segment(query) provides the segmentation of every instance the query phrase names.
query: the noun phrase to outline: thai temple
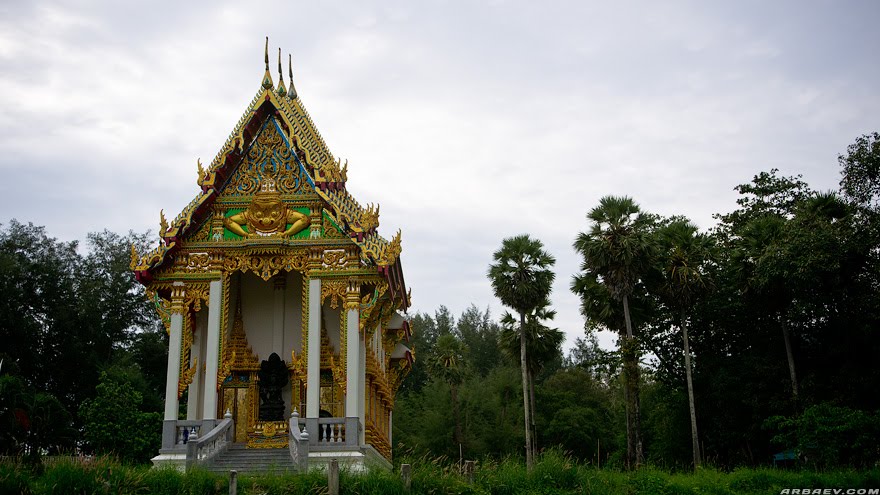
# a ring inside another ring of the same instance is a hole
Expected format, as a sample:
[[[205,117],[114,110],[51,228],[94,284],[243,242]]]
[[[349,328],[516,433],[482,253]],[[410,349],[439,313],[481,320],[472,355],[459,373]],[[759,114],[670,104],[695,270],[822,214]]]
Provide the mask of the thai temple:
[[[162,447],[154,464],[235,466],[235,455],[260,454],[297,468],[334,459],[355,468],[372,465],[390,467],[395,393],[414,360],[406,345],[411,333],[404,315],[411,302],[402,271],[400,230],[390,239],[379,234],[379,207],[360,203],[346,191],[347,166],[331,154],[295,90],[288,57],[288,80],[285,84],[279,50],[277,86],[270,72],[267,40],[264,72],[259,90],[210,166],[197,163],[197,195],[170,223],[160,211],[159,246],[144,254],[132,247],[131,267],[159,313],[169,337]]]

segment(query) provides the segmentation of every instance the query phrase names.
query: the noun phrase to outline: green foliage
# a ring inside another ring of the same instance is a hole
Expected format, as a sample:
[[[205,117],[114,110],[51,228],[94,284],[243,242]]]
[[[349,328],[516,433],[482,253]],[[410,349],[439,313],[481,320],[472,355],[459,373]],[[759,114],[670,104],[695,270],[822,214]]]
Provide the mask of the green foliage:
[[[32,489],[35,494],[42,495],[50,495],[87,494],[98,493],[105,490],[96,470],[91,467],[72,462],[62,462],[46,469],[44,475],[37,480]]]
[[[820,468],[851,466],[865,467],[875,465],[880,459],[880,415],[873,413],[822,403],[807,408],[799,415],[788,417],[776,416],[768,419],[765,426],[779,432],[772,441],[782,449],[795,448],[799,453],[799,458],[808,465]]]
[[[184,483],[185,475],[172,466],[166,466],[161,468],[147,469],[145,473],[143,483],[147,493],[154,494],[159,494],[163,493],[172,494],[185,493],[184,488]]]
[[[0,495],[27,495],[31,493],[30,485],[32,477],[32,474],[22,467],[19,463],[8,462],[0,462]]]
[[[842,193],[855,202],[865,206],[877,209],[880,198],[880,133],[876,132],[860,136],[847,149],[847,154],[838,156],[842,177],[840,184]]]
[[[55,396],[47,393],[35,391],[26,387],[24,381],[18,376],[6,374],[0,376],[0,434],[0,451],[9,454],[26,454],[34,461],[38,460],[39,454],[43,451],[50,453],[58,453],[73,445],[76,436],[69,413]]]
[[[548,378],[537,391],[539,403],[546,405],[539,409],[538,420],[539,431],[544,445],[553,445],[558,446],[577,458],[595,463],[598,459],[603,465],[609,453],[616,450],[617,421],[612,416],[611,393],[601,384],[596,382],[588,372],[580,368],[562,369]]]
[[[546,364],[561,355],[561,347],[565,335],[558,329],[548,327],[543,321],[552,320],[557,312],[549,309],[549,301],[545,301],[542,305],[535,308],[526,315],[525,337],[527,353],[527,365],[530,373],[535,376],[541,371]],[[502,327],[498,337],[497,346],[515,362],[519,362],[520,352],[520,323],[509,313],[505,312],[501,321]]]
[[[602,494],[636,493],[649,495],[688,494],[748,494],[778,494],[782,488],[814,489],[835,488],[876,488],[880,482],[880,470],[809,472],[741,468],[729,473],[703,468],[694,473],[672,473],[652,468],[645,468],[628,473],[579,464],[561,451],[552,450],[542,454],[530,473],[520,461],[511,458],[476,463],[473,485],[460,473],[459,465],[440,458],[425,457],[404,459],[412,465],[412,493],[502,495],[526,494],[571,495],[583,493]],[[107,458],[98,458],[85,462],[68,460],[50,463],[41,474],[32,472],[22,465],[5,462],[0,464],[0,494],[89,494],[218,495],[228,493],[228,476],[197,470],[181,473],[173,469],[154,469],[121,465]],[[238,478],[238,492],[244,495],[311,495],[327,492],[327,479],[324,471],[314,470],[305,474],[243,475]],[[365,473],[354,473],[342,470],[340,474],[340,492],[344,494],[404,494],[403,483],[396,471],[372,470]]]
[[[142,329],[155,326],[155,317],[143,295],[144,288],[136,283],[128,267],[132,242],[142,247],[146,242],[146,235],[129,234],[124,236],[108,232],[88,234],[88,253],[79,255],[77,243],[60,242],[48,236],[44,228],[12,221],[0,231],[0,339],[3,343],[3,377],[13,374],[21,384],[12,423],[7,409],[0,410],[0,450],[4,453],[30,453],[35,456],[72,450],[77,444],[81,420],[78,415],[81,403],[94,396],[100,370],[113,362],[124,358]],[[150,395],[149,407],[156,411],[161,405],[160,392]],[[160,371],[156,369],[151,380],[164,383],[164,360]],[[12,391],[5,384],[0,394]]]
[[[640,278],[647,272],[653,260],[655,247],[647,232],[652,223],[652,217],[643,213],[635,202],[629,197],[606,196],[600,199],[600,203],[588,213],[587,218],[591,222],[589,231],[578,233],[573,247],[583,258],[581,272],[596,274],[615,299],[620,300],[626,295],[631,294]]]
[[[490,265],[488,274],[495,296],[499,298],[504,305],[511,308],[521,315],[528,313],[543,303],[548,298],[555,275],[551,269],[556,259],[544,251],[542,242],[527,235],[521,235],[505,239],[500,249],[493,254],[494,263]]]
[[[92,450],[100,454],[114,454],[127,461],[136,462],[146,462],[157,452],[161,442],[161,417],[158,413],[141,411],[142,395],[133,388],[130,382],[102,371],[100,381],[96,388],[97,397],[84,401],[80,413],[84,421],[84,439]]]

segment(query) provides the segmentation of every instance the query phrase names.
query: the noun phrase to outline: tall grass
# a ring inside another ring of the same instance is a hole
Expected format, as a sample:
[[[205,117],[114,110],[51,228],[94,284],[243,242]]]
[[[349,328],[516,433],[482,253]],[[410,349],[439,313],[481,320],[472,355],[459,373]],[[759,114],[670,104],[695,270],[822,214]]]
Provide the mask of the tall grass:
[[[624,472],[580,464],[559,451],[548,451],[541,455],[532,472],[526,472],[521,459],[511,458],[477,462],[473,484],[461,475],[459,465],[444,458],[421,457],[403,460],[412,465],[412,494],[464,494],[497,495],[526,494],[608,494],[689,494],[712,495],[747,494],[777,494],[784,488],[812,489],[821,488],[880,488],[880,470],[818,472],[744,468],[729,472],[703,468],[695,473],[673,473],[649,467],[633,472]],[[109,458],[98,458],[85,462],[74,459],[63,460],[40,467],[9,461],[0,462],[0,495],[89,494],[181,494],[192,495],[228,493],[228,477],[197,469],[184,474],[172,468],[152,469],[148,466],[125,466]],[[239,476],[238,493],[245,495],[318,495],[328,493],[326,474],[320,470],[304,474]],[[363,473],[354,473],[343,470],[340,475],[341,494],[362,494],[405,495],[404,486],[397,472],[374,470]]]

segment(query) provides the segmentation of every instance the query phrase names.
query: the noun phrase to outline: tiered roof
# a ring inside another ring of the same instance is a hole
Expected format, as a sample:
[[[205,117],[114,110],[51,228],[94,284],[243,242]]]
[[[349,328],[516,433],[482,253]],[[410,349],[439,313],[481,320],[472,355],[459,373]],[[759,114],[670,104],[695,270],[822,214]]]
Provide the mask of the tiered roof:
[[[346,189],[348,163],[334,158],[304,106],[293,85],[292,66],[289,66],[289,88],[285,85],[281,68],[281,55],[279,50],[279,85],[274,85],[269,69],[268,40],[265,61],[266,67],[261,86],[224,144],[207,169],[198,163],[198,184],[202,190],[167,226],[163,214],[159,246],[140,257],[133,252],[132,267],[141,282],[148,283],[156,271],[167,264],[169,257],[179,248],[182,239],[205,220],[222,189],[247,154],[266,119],[274,117],[279,124],[291,149],[303,164],[305,180],[323,202],[323,211],[347,237],[359,247],[361,261],[366,266],[374,266],[387,278],[394,298],[402,297],[405,307],[409,305],[400,264],[401,240],[399,231],[390,241],[377,234],[379,207],[370,205],[364,207]]]

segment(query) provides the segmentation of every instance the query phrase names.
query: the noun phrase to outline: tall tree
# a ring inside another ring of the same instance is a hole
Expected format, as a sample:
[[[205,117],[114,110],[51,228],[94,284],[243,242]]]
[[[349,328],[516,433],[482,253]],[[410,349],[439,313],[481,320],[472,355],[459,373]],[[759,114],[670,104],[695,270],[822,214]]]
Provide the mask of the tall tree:
[[[535,309],[526,316],[526,338],[528,378],[528,392],[530,400],[533,457],[537,454],[538,448],[536,419],[537,413],[535,390],[535,378],[545,365],[553,359],[559,357],[564,336],[559,329],[548,327],[544,322],[555,317],[556,311],[549,309],[550,301],[546,299],[543,304]],[[498,343],[503,351],[512,357],[516,357],[519,353],[520,341],[516,318],[506,311],[502,318],[502,330],[500,334]]]
[[[589,231],[580,233],[574,243],[574,247],[583,257],[581,268],[585,275],[592,273],[600,283],[607,288],[611,296],[622,303],[626,333],[621,346],[624,363],[625,389],[627,408],[627,467],[639,467],[644,460],[640,429],[639,392],[638,342],[634,335],[629,305],[629,297],[637,284],[650,268],[655,255],[654,245],[649,234],[652,218],[642,212],[637,204],[629,197],[606,196],[600,199],[600,203],[588,213],[587,218],[591,222]],[[573,289],[577,290],[578,279],[574,278]],[[580,292],[581,298],[588,297],[590,293]]]
[[[459,318],[456,327],[458,335],[466,349],[466,359],[470,368],[481,376],[485,376],[498,365],[500,358],[498,351],[498,337],[500,329],[499,324],[493,320],[488,309],[481,311],[472,303],[462,314]]]
[[[754,177],[751,183],[739,185],[735,188],[742,196],[736,201],[740,206],[739,210],[717,217],[722,221],[717,230],[720,241],[728,251],[745,291],[753,295],[765,314],[774,320],[783,337],[790,379],[792,401],[797,403],[799,393],[789,316],[794,296],[790,276],[790,259],[782,255],[788,224],[794,216],[796,208],[814,194],[800,176],[790,177],[777,177],[778,170],[773,169],[769,172],[762,172]]]
[[[503,304],[517,312],[520,320],[520,358],[523,395],[527,469],[531,470],[534,461],[531,431],[531,416],[529,395],[527,350],[526,341],[526,315],[542,304],[549,296],[555,275],[551,269],[555,262],[554,257],[544,251],[541,241],[524,234],[503,240],[501,248],[493,254],[494,263],[490,264],[488,274],[495,296],[499,298]]]
[[[696,417],[696,411],[692,375],[691,352],[687,325],[689,314],[695,302],[710,286],[705,273],[706,265],[710,260],[711,246],[708,236],[698,233],[697,227],[685,219],[679,218],[672,221],[658,230],[660,281],[660,291],[664,300],[677,314],[682,335],[691,430],[694,469],[701,467],[701,456]]]
[[[438,338],[434,347],[430,367],[434,375],[447,383],[450,389],[450,396],[452,407],[454,425],[453,440],[456,445],[461,445],[463,441],[458,395],[459,387],[463,381],[465,373],[464,352],[464,347],[461,341],[454,335],[450,333],[445,333]]]

